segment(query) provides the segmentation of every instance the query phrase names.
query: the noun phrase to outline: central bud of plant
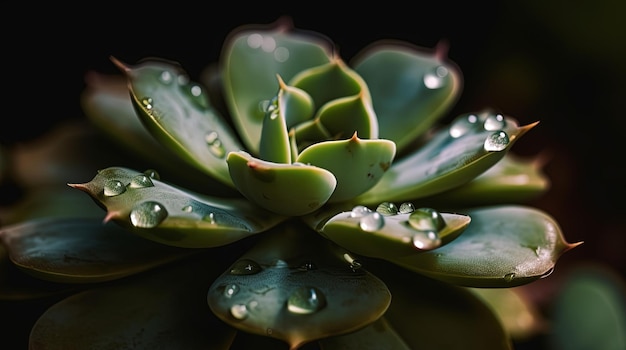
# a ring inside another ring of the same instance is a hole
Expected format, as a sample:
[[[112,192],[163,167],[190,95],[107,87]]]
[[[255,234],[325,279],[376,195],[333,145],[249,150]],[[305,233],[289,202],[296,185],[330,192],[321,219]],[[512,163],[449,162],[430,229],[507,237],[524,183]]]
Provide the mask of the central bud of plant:
[[[288,83],[278,74],[278,93],[266,103],[262,122],[257,156],[244,151],[228,153],[227,160],[230,175],[237,189],[247,198],[258,205],[280,214],[296,216],[310,213],[328,202],[346,201],[363,193],[374,186],[389,167],[396,153],[396,147],[393,141],[378,138],[378,124],[367,85],[361,77],[337,58],[325,64],[306,69],[298,73]]]

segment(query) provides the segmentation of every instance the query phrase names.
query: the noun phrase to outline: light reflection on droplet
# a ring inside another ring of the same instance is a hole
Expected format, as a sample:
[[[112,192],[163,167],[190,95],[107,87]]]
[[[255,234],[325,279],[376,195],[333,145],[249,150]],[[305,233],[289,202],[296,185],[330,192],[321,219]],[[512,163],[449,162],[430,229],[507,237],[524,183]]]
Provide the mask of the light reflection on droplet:
[[[160,176],[158,172],[156,170],[152,169],[148,169],[143,172],[144,176],[145,175],[152,179],[159,180],[160,180]]]
[[[461,116],[454,120],[451,125],[449,129],[449,133],[451,137],[456,138],[460,137],[464,135],[471,130],[476,126],[478,121],[478,117],[474,114],[470,114],[466,116]]]
[[[503,276],[505,277],[503,277],[506,282],[512,282],[514,279],[516,275],[515,273],[508,273]]]
[[[277,62],[286,62],[289,58],[290,54],[288,49],[284,47],[278,47],[274,52],[274,57]]]
[[[104,185],[103,192],[105,196],[110,197],[116,196],[121,194],[125,192],[126,191],[126,187],[121,181],[117,180],[108,180]]]
[[[149,97],[144,97],[146,98],[141,99],[141,103],[145,109],[150,110],[153,108],[153,99]]]
[[[134,207],[130,214],[130,220],[133,226],[140,228],[152,228],[158,226],[161,222],[167,218],[168,214],[167,210],[160,203],[152,201],[147,201],[139,204]]]
[[[195,85],[191,87],[190,91],[193,96],[196,97],[200,96],[202,93],[202,89],[199,85]]]
[[[208,222],[212,224],[216,224],[216,221],[215,214],[211,212],[203,217],[203,221],[204,221]]]
[[[358,205],[354,207],[350,213],[350,217],[357,218],[362,217],[367,214],[373,212],[368,208],[367,207],[360,205]]]
[[[439,247],[441,244],[441,240],[439,236],[436,232],[432,231],[418,231],[413,234],[412,241],[414,246],[419,249],[424,250],[430,250]]]
[[[183,213],[184,212],[191,213],[193,211],[193,207],[191,205],[187,205],[182,208]]]
[[[247,41],[248,46],[251,48],[255,49],[260,48],[263,42],[263,36],[257,33],[248,36]]]
[[[321,309],[326,306],[326,298],[323,292],[314,287],[300,287],[289,296],[287,303],[287,307],[290,312],[297,314],[311,314]]]
[[[170,72],[165,70],[164,72],[163,70],[159,77],[160,81],[165,84],[169,84],[173,81],[173,77],[171,73]]]
[[[484,129],[490,131],[500,130],[504,128],[506,123],[503,115],[501,114],[491,114],[485,119],[484,124]]]
[[[436,210],[431,208],[419,208],[409,215],[408,221],[411,226],[415,229],[419,231],[428,231],[439,232],[446,225],[442,215]]]
[[[370,232],[378,230],[384,226],[384,218],[380,213],[376,212],[370,212],[360,218],[359,223],[359,227],[364,231]]]
[[[399,212],[399,208],[392,202],[382,202],[377,206],[376,211],[377,212],[381,214],[386,216],[397,215]]]
[[[506,132],[502,131],[498,131],[488,136],[484,143],[484,149],[487,151],[501,151],[505,149],[510,144],[510,140]]]
[[[240,288],[238,285],[233,283],[234,284],[227,285],[224,290],[224,296],[228,297],[226,298],[231,298],[231,297],[239,292]]]
[[[236,304],[231,306],[230,311],[231,315],[235,318],[241,320],[245,319],[248,315],[248,310],[245,304]]]
[[[230,270],[230,274],[237,275],[250,275],[255,274],[261,271],[262,269],[260,265],[254,261],[249,259],[241,259],[233,264]]]
[[[140,188],[153,187],[154,185],[152,181],[148,176],[144,174],[139,174],[141,175],[134,176],[131,180],[129,186],[131,188]]]
[[[445,82],[444,78],[448,75],[448,69],[443,66],[439,66],[435,68],[434,72],[431,72],[424,75],[423,81],[426,87],[430,89],[437,89],[443,86]]]

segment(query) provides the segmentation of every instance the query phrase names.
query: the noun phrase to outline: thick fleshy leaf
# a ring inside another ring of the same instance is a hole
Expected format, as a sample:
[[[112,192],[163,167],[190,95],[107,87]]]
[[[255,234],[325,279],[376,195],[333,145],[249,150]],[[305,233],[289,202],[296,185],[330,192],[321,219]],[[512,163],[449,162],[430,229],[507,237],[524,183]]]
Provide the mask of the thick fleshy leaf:
[[[138,116],[129,93],[127,78],[122,75],[114,75],[108,76],[92,72],[86,76],[87,87],[81,96],[81,105],[87,117],[103,132],[127,151],[131,149],[132,153],[128,156],[137,155],[146,166],[160,169],[160,173],[179,182],[184,183],[187,188],[196,189],[204,193],[225,196],[232,196],[238,193],[234,188],[223,185],[219,180],[215,179],[182,159],[171,150],[157,141],[144,125]],[[110,147],[112,152],[119,156],[119,149]],[[99,167],[110,166],[110,162]],[[88,172],[92,173],[94,168],[90,167]],[[133,165],[137,162],[133,160]]]
[[[397,257],[389,260],[410,270],[447,282],[472,287],[512,287],[528,283],[547,276],[552,272],[558,258],[564,253],[582,243],[567,243],[558,224],[552,217],[540,210],[526,206],[510,205],[479,208],[468,210],[466,214],[472,218],[472,222],[461,235],[451,242],[437,249],[417,254]]]
[[[460,235],[470,223],[470,217],[465,215],[450,213],[439,213],[435,211],[436,215],[427,215],[433,212],[420,209],[407,213],[384,214],[362,206],[357,206],[351,211],[341,213],[328,220],[319,231],[327,238],[357,254],[384,259],[391,259],[396,257],[434,249],[446,244]],[[439,227],[433,217],[443,219],[443,226]]]
[[[555,298],[551,311],[552,318],[550,332],[548,338],[548,344],[556,349],[567,349],[572,350],[595,349],[617,350],[626,348],[626,286],[624,277],[608,265],[594,264],[580,264],[571,271]]]
[[[391,297],[384,283],[361,267],[347,251],[320,237],[305,227],[288,226],[266,234],[259,243],[237,261],[213,283],[208,294],[208,303],[217,316],[235,328],[248,332],[280,339],[288,343],[291,349],[321,338],[348,333],[362,328],[378,319],[385,311],[389,305]]]
[[[264,231],[283,221],[285,217],[269,212],[241,198],[228,198],[205,196],[181,189],[159,180],[155,172],[147,171],[143,173],[131,169],[119,167],[112,167],[99,171],[91,181],[81,184],[70,184],[70,186],[84,191],[108,211],[104,221],[114,221],[145,238],[168,245],[193,248],[205,248],[225,245]]]
[[[373,188],[357,198],[358,202],[368,204],[384,201],[399,201],[412,200],[440,193],[466,183],[484,172],[504,157],[506,153],[521,136],[535,126],[538,122],[519,127],[514,119],[488,110],[477,113],[472,113],[459,116],[449,127],[439,131],[422,147],[415,152],[394,162],[390,168]]]
[[[120,68],[127,77],[133,105],[146,128],[163,144],[178,154],[181,158],[227,185],[233,187],[224,158],[228,152],[244,149],[237,136],[227,123],[210,104],[205,88],[198,84],[191,82],[185,72],[175,63],[155,60],[147,61],[131,66],[113,58],[113,62]]]
[[[262,130],[259,151],[259,155],[261,159],[269,162],[290,164],[292,159],[291,148],[291,142],[289,137],[287,124],[285,119],[284,108],[281,103],[281,99],[277,97],[271,101],[267,109],[262,125]]]
[[[296,31],[291,23],[283,19],[269,25],[248,25],[237,28],[227,37],[220,57],[225,100],[237,129],[247,148],[253,154],[258,154],[262,123],[265,113],[265,106],[276,94],[279,88],[277,75],[288,81],[302,70],[330,62],[332,44],[328,39],[312,32]]]
[[[388,169],[395,155],[395,145],[392,141],[379,139],[360,139],[355,132],[351,138],[344,140],[319,142],[303,150],[297,157],[297,162],[312,165],[326,169],[334,175],[337,181],[336,188],[329,199],[331,203],[350,199],[366,191],[374,186]]]
[[[512,350],[513,346],[510,338],[491,309],[474,295],[465,289],[418,275],[407,270],[399,269],[388,263],[377,261],[369,263],[363,262],[364,267],[368,267],[387,284],[393,296],[392,302],[384,317],[392,327],[412,349],[449,349]]]
[[[288,164],[268,162],[254,157],[244,151],[239,152],[232,152],[228,155],[227,160],[233,181],[240,192],[252,202],[270,211],[283,215],[296,216],[308,214],[322,206],[330,197],[335,189],[337,181],[331,172],[320,167],[298,163]],[[293,192],[298,191],[296,196]]]
[[[149,272],[136,279],[129,280],[76,294],[52,306],[37,320],[31,332],[29,344],[29,349],[172,349],[229,349],[236,332],[217,319],[206,305],[206,290],[210,282],[218,273],[217,263],[204,255],[202,259],[194,259],[190,262],[180,262],[167,268]]]
[[[471,292],[478,296],[483,302],[491,308],[507,332],[514,340],[523,341],[531,339],[540,333],[548,330],[549,324],[535,304],[525,295],[524,291],[518,288],[466,288]]]
[[[512,203],[520,203],[535,198],[549,189],[550,181],[542,171],[545,161],[544,157],[524,158],[508,152],[503,158],[490,168],[466,184],[422,200],[432,205],[441,205],[447,208]]]
[[[87,218],[45,218],[5,227],[0,232],[0,239],[5,246],[12,262],[26,272],[38,278],[55,282],[72,283],[87,283],[109,281],[138,273],[189,255],[192,251],[162,245],[131,235],[120,227],[112,224],[105,225],[99,220]]]
[[[357,54],[351,63],[357,73],[361,75],[369,88],[375,112],[378,117],[379,137],[393,140],[400,151],[425,132],[453,106],[461,92],[462,78],[461,73],[455,64],[447,59],[447,48],[442,45],[431,51],[416,47],[403,42],[389,41],[380,41],[372,44]]]
[[[375,322],[357,331],[345,335],[321,339],[319,342],[321,350],[378,350],[382,349],[389,350],[406,350],[415,349],[406,344],[400,335],[395,331],[383,316]]]

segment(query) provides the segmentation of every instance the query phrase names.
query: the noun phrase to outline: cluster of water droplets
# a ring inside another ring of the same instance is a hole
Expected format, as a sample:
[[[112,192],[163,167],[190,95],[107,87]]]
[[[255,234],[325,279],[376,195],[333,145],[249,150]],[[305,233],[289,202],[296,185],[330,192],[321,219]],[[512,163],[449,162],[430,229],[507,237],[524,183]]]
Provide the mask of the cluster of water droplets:
[[[222,142],[221,141],[217,132],[215,131],[209,131],[205,136],[205,141],[209,147],[209,151],[217,158],[224,158],[226,152]]]
[[[256,50],[261,50],[267,53],[271,53],[274,59],[278,62],[285,62],[289,59],[290,55],[290,51],[285,47],[279,46],[274,38],[270,36],[265,36],[259,33],[252,33],[247,38],[247,44],[249,48]]]
[[[459,138],[469,133],[473,132],[492,131],[492,133],[485,139],[484,148],[487,151],[502,151],[509,145],[510,141],[509,135],[503,129],[507,126],[507,122],[504,116],[498,113],[489,113],[485,115],[469,114],[460,116],[453,121],[449,129],[450,136],[454,138]]]
[[[359,218],[359,226],[363,231],[372,232],[379,230],[385,225],[385,217],[403,214],[408,214],[407,223],[414,231],[411,237],[406,237],[406,241],[411,243],[417,248],[421,250],[429,250],[441,246],[441,240],[439,233],[446,225],[441,213],[434,209],[425,207],[416,209],[414,205],[409,202],[405,202],[398,206],[394,203],[390,202],[381,202],[374,211],[362,205],[355,206],[350,213],[350,217]]]

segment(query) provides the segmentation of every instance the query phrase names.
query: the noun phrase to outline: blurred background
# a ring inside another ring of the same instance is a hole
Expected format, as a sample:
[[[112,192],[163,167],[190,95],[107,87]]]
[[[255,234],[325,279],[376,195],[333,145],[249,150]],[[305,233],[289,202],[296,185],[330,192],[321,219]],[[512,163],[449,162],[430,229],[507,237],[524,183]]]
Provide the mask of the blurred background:
[[[529,285],[529,294],[541,305],[547,305],[573,270],[586,263],[600,266],[623,279],[626,274],[626,227],[624,220],[626,190],[624,133],[626,126],[626,2],[614,0],[577,1],[508,1],[458,4],[451,2],[412,2],[412,6],[389,3],[344,6],[307,3],[284,5],[274,2],[252,5],[236,3],[191,5],[177,2],[164,6],[146,3],[137,6],[113,2],[77,4],[70,8],[40,6],[27,9],[4,4],[3,57],[5,78],[3,115],[0,127],[0,145],[8,148],[37,138],[63,120],[84,119],[79,102],[86,72],[119,73],[108,57],[113,56],[131,64],[145,57],[154,56],[177,61],[196,79],[208,63],[217,61],[224,37],[235,27],[247,23],[269,24],[284,16],[290,17],[297,28],[317,31],[328,36],[337,44],[341,56],[347,61],[368,44],[379,39],[400,39],[431,48],[443,39],[449,43],[448,57],[461,67],[464,77],[463,93],[447,119],[451,120],[459,114],[489,107],[496,108],[524,123],[541,122],[514,145],[513,153],[531,156],[545,152],[550,158],[544,169],[552,183],[550,190],[532,203],[556,218],[569,242],[585,241],[583,245],[566,254],[560,259],[551,277]],[[0,193],[3,203],[9,202],[15,194],[4,187]]]

